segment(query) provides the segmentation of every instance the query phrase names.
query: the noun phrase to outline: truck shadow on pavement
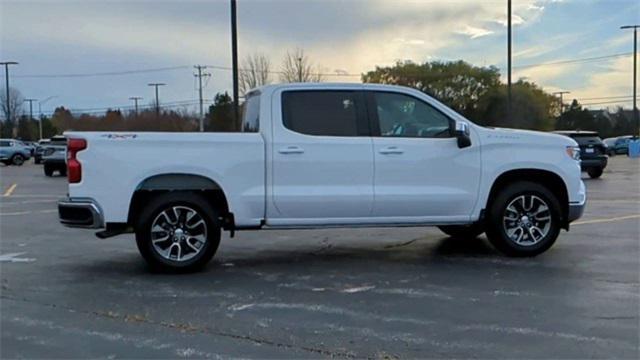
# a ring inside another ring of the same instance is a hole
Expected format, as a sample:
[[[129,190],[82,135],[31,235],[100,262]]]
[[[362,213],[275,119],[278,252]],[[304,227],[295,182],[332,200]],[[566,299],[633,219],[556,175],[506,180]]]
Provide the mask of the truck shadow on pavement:
[[[317,244],[291,249],[275,249],[257,250],[250,252],[243,250],[221,248],[210,264],[198,273],[203,274],[217,273],[240,269],[290,271],[291,272],[301,271],[306,272],[313,266],[315,272],[323,269],[350,268],[354,263],[361,262],[427,266],[461,258],[486,259],[489,265],[496,258],[503,258],[484,238],[470,239],[463,239],[448,237],[433,239],[424,237],[404,242],[372,246],[364,242],[358,243],[357,246],[338,243],[325,243],[319,248]],[[157,271],[150,268],[138,255],[131,254],[72,264],[72,273],[102,277],[124,276],[157,274],[162,275],[182,275],[178,273]]]

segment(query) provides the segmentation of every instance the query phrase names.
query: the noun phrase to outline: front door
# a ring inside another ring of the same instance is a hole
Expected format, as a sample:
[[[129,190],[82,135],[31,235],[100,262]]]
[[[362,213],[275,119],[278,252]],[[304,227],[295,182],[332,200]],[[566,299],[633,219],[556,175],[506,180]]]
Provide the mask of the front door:
[[[417,222],[460,221],[468,220],[477,200],[480,177],[480,152],[477,143],[466,149],[458,148],[456,138],[452,136],[453,120],[424,99],[400,92],[376,92],[372,91],[367,93],[374,134],[375,180],[374,191],[375,201],[373,215],[377,217],[412,217]]]

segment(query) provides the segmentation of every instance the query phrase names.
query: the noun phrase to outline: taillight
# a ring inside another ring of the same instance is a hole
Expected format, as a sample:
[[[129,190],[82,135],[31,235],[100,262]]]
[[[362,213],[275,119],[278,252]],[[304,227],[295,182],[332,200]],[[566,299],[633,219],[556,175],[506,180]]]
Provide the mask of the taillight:
[[[82,178],[82,170],[81,163],[77,160],[76,156],[78,152],[83,150],[87,148],[87,143],[85,139],[77,138],[69,138],[67,142],[67,169],[68,179],[69,183],[79,183]]]

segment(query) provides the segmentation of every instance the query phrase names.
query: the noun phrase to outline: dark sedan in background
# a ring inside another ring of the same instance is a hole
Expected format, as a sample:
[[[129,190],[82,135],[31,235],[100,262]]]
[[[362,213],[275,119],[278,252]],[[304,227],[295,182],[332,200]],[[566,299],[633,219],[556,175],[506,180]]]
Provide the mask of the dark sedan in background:
[[[608,163],[607,147],[599,136],[597,132],[591,131],[584,131],[577,130],[573,131],[556,131],[555,133],[573,138],[578,144],[581,150],[580,154],[581,158],[581,165],[582,171],[586,171],[591,178],[599,178],[602,174]]]

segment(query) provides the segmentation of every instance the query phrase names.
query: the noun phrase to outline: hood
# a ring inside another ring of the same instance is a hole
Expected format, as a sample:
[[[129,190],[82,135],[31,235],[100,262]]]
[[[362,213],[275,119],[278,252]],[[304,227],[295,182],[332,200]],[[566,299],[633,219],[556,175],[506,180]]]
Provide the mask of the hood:
[[[488,139],[509,141],[527,143],[534,143],[540,145],[578,146],[576,141],[569,137],[552,133],[538,131],[502,128],[484,128],[485,132],[485,137]]]

